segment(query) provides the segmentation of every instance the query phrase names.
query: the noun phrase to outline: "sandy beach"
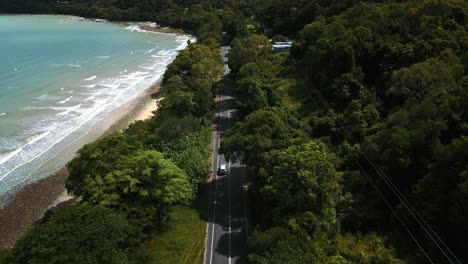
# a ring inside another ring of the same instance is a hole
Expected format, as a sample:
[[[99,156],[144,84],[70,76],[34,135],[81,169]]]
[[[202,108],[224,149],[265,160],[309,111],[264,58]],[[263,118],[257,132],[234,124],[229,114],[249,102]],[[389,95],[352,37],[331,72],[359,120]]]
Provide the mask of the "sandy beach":
[[[32,184],[28,185],[13,195],[6,206],[0,210],[0,248],[9,248],[37,221],[41,218],[48,209],[66,207],[78,202],[79,198],[68,195],[65,188],[65,181],[68,175],[67,168],[63,168],[50,176]],[[131,123],[136,120],[143,120],[151,117],[157,108],[158,99],[154,98],[156,93],[160,90],[161,83],[159,82],[143,92],[136,95],[124,104],[114,110],[102,121],[102,125],[112,119],[112,124],[107,124],[108,128],[102,136],[124,129]]]

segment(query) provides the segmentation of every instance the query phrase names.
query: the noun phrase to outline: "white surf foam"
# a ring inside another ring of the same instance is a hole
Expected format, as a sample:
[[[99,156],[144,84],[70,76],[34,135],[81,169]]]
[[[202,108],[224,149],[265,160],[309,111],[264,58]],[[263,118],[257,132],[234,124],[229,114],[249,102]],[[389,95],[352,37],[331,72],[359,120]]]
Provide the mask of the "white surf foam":
[[[2,164],[4,163],[22,151],[22,148],[21,148],[8,152],[1,154],[0,155],[0,164]]]
[[[56,67],[64,67],[64,66],[68,67],[77,68],[81,68],[81,65],[77,63],[73,64],[74,63],[70,63],[68,64],[51,64],[51,66]]]
[[[94,99],[95,98],[97,94],[94,94],[90,96],[85,99],[85,100],[89,100],[87,101]]]
[[[47,100],[48,96],[48,94],[43,94],[45,95],[38,96],[37,99],[42,100]]]
[[[96,56],[96,58],[101,59],[106,59],[110,57],[111,56]]]
[[[96,84],[92,84],[90,85],[84,85],[81,87],[88,88],[93,88],[97,85]]]
[[[90,81],[95,79],[98,77],[95,75],[93,76],[92,76],[83,80],[84,81]]]
[[[72,96],[69,97],[64,100],[59,102],[59,104],[63,104],[69,101],[74,97]]]
[[[116,89],[120,87],[119,86],[122,84],[120,83],[110,82],[112,83],[104,83],[100,84],[101,86],[112,89]]]
[[[56,114],[56,116],[61,116],[69,114],[70,112],[78,110],[81,106],[81,104],[80,104],[70,107],[63,108],[67,110],[64,111]]]
[[[6,112],[2,112],[1,114],[0,112],[0,116],[2,116],[6,115]]]
[[[48,109],[51,107],[47,107],[33,106],[28,106],[19,108],[21,110],[41,110]]]
[[[30,145],[36,142],[50,134],[50,131],[46,131],[39,134],[35,135],[34,135],[26,139],[27,144]]]
[[[124,29],[126,29],[131,31],[132,32],[133,32],[135,31],[144,33],[148,32],[148,31],[141,29],[139,25],[129,25],[129,26]]]

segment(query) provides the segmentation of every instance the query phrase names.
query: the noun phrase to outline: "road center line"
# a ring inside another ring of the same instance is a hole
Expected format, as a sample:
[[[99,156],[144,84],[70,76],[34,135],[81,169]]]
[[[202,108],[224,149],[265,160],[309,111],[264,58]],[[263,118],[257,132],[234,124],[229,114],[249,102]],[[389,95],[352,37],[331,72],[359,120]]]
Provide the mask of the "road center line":
[[[241,177],[242,175],[241,183],[243,192],[244,208],[244,219],[245,223],[246,239],[248,238],[248,221],[247,216],[246,201],[245,192],[246,194],[246,189],[244,187],[245,168],[245,166],[242,166],[242,172]]]
[[[231,161],[229,161],[228,164],[228,196],[229,216],[229,235],[229,257],[228,255],[229,264],[231,264],[232,256],[231,252],[232,250],[232,245],[231,240],[232,242],[231,223],[231,174],[230,169],[231,165]],[[229,109],[227,112],[228,116],[228,120],[229,128],[231,127],[231,112]]]
[[[230,171],[231,163],[229,160],[228,167],[228,191],[229,217],[229,264],[231,264],[231,260],[232,256],[231,251],[231,236],[232,238],[231,229],[231,175]]]

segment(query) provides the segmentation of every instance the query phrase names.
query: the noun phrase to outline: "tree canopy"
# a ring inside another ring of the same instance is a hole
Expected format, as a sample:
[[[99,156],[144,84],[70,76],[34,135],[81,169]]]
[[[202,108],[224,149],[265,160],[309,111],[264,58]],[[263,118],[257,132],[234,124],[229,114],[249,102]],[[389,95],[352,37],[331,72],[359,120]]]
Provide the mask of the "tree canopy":
[[[49,221],[33,228],[21,239],[16,244],[7,263],[49,263],[54,264],[79,263],[86,264],[115,263],[122,264],[129,263],[126,255],[124,251],[123,243],[131,231],[131,228],[124,218],[120,216],[111,210],[100,207],[85,205],[77,205],[62,211],[53,216]]]

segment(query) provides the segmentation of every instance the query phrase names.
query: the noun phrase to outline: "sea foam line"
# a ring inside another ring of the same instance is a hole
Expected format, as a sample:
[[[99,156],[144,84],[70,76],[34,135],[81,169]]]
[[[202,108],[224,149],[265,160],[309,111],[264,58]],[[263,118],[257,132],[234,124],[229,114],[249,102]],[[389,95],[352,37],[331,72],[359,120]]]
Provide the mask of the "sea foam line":
[[[132,32],[136,31],[139,32],[144,33],[148,32],[148,31],[141,29],[139,25],[131,25],[127,27],[124,29],[130,30]]]
[[[26,139],[28,145],[30,145],[45,137],[50,134],[50,131],[47,131],[36,135],[34,135]]]
[[[85,85],[81,87],[88,88],[93,88],[97,85],[96,84],[93,84],[89,85]]]
[[[74,97],[72,96],[69,97],[62,101],[58,102],[59,104],[63,104],[69,101]]]
[[[93,76],[92,76],[83,80],[84,81],[90,81],[95,79],[98,77],[95,75]]]
[[[20,152],[21,152],[23,148],[20,148],[3,154],[0,154],[0,164],[2,164],[4,163]]]
[[[81,107],[81,104],[78,104],[78,105],[70,107],[68,107],[67,106],[66,111],[58,113],[55,115],[58,116],[67,115],[69,113],[76,110]]]

